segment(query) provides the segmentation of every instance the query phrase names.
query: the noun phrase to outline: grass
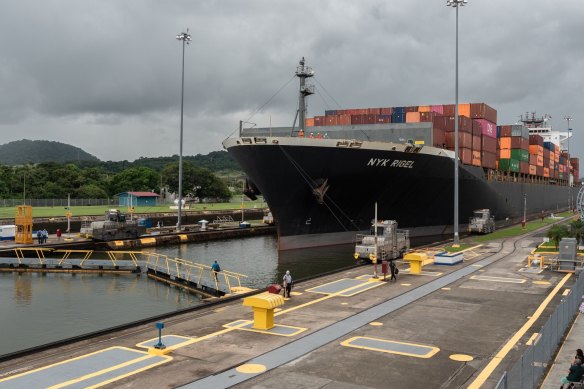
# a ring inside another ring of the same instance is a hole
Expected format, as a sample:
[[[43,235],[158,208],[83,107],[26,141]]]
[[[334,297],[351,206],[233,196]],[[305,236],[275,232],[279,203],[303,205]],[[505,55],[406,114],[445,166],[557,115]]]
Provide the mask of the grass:
[[[453,247],[452,245],[446,246],[445,245],[444,250],[450,253],[454,253],[459,252],[463,250],[465,250],[471,247],[475,246],[475,244],[470,244],[462,243],[458,246],[460,247]]]
[[[125,206],[112,205],[108,206],[72,206],[70,210],[73,216],[102,216],[108,209],[115,208],[127,213],[128,208]],[[189,204],[190,208],[182,212],[213,210],[226,210],[241,209],[241,202],[234,201],[223,203],[205,203]],[[63,207],[33,207],[33,217],[65,217],[67,210]],[[146,213],[177,213],[177,209],[170,209],[170,204],[163,204],[165,205],[135,207],[135,214]],[[246,201],[244,204],[244,209],[251,209],[253,208],[262,209],[267,207],[266,203],[262,201]],[[16,207],[0,208],[0,218],[13,218],[16,214]]]
[[[524,229],[519,225],[514,226],[495,231],[494,233],[474,237],[474,241],[478,242],[482,242],[504,238],[507,238],[521,235],[551,224],[559,220],[555,218],[545,218],[544,221],[536,220],[528,221]],[[569,211],[557,214],[554,215],[557,217],[567,217],[573,214]]]

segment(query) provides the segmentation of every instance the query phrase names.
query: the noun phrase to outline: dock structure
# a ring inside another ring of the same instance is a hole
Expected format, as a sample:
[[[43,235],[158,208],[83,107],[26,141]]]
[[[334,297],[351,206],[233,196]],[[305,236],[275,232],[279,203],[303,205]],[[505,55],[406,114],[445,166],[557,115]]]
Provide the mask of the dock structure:
[[[220,305],[210,305],[165,320],[162,339],[157,336],[155,319],[114,334],[108,333],[71,345],[0,360],[0,388],[47,386],[177,388],[278,387],[290,382],[294,387],[409,388],[494,388],[537,387],[572,321],[584,290],[584,274],[522,271],[530,251],[542,238],[527,236],[494,241],[466,251],[464,261],[450,266],[427,264],[419,274],[413,274],[404,262],[399,263],[401,270],[395,283],[384,282],[372,277],[372,267],[352,268],[295,284],[292,296],[281,305],[270,304],[275,322],[261,328],[254,328],[253,315],[240,299],[226,300]],[[158,342],[167,346],[163,355],[149,352]],[[158,269],[177,265],[159,258]],[[559,374],[565,375],[565,363]]]
[[[14,248],[12,257],[0,257],[0,271],[7,272],[76,273],[108,273],[133,274],[145,272],[149,277],[167,284],[179,287],[207,298],[213,298],[248,292],[253,290],[242,285],[241,281],[248,276],[242,274],[225,270],[216,273],[210,266],[201,264],[188,260],[150,252],[136,251],[103,251],[66,249],[56,250],[49,248]]]

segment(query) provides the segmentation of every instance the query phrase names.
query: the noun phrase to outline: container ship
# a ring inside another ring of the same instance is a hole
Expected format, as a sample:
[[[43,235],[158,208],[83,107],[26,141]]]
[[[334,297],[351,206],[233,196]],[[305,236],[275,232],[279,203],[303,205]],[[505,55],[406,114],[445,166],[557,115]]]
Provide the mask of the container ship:
[[[225,139],[222,144],[240,165],[248,177],[245,193],[251,198],[263,194],[276,222],[280,250],[351,243],[357,233],[369,230],[374,214],[374,203],[378,204],[378,214],[381,219],[395,220],[413,236],[449,234],[453,232],[454,184],[455,106],[451,104],[331,110],[320,116],[306,117],[306,97],[314,93],[314,86],[308,82],[314,73],[302,58],[296,72],[300,82],[299,107],[292,127],[240,129],[238,136]],[[548,124],[549,118],[526,114],[520,124],[497,125],[497,110],[484,103],[459,104],[458,130],[459,160],[459,224],[464,228],[475,209],[489,208],[499,226],[520,221],[525,214],[538,217],[570,208],[576,197],[579,178],[579,160],[571,157],[560,147],[572,133],[553,131]]]

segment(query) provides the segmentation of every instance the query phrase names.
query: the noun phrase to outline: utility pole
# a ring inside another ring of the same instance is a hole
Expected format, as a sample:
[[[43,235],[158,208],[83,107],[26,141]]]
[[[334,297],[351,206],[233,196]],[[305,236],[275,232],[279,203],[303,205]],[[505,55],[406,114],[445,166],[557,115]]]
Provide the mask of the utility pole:
[[[570,156],[571,158],[570,151],[570,140],[571,134],[570,121],[574,119],[570,116],[566,116],[563,118],[567,121],[568,127],[568,134],[567,138],[568,142],[568,182],[569,186],[568,201],[569,210],[571,211],[573,209],[572,204],[572,184],[570,168],[571,167]]]

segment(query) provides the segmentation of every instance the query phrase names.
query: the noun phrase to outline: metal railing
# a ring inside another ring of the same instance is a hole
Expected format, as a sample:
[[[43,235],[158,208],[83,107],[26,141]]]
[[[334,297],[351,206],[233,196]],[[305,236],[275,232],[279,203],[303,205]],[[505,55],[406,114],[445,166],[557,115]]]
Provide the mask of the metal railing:
[[[552,359],[566,331],[573,321],[575,315],[582,301],[582,296],[584,292],[584,272],[581,272],[578,278],[567,296],[563,296],[560,303],[554,312],[540,330],[539,335],[534,339],[532,343],[524,352],[521,357],[509,371],[505,371],[497,384],[496,389],[514,389],[521,388],[530,389],[539,385],[548,366],[552,361]]]

